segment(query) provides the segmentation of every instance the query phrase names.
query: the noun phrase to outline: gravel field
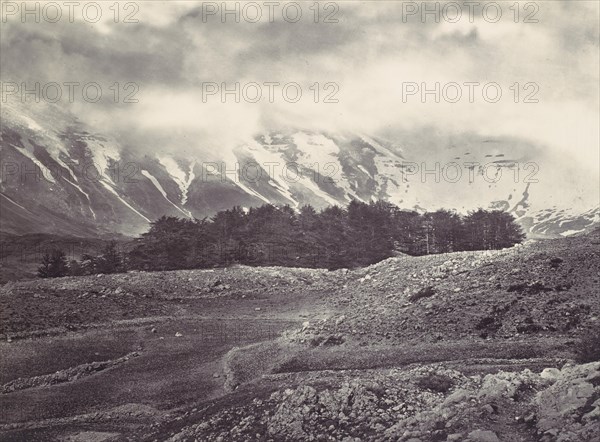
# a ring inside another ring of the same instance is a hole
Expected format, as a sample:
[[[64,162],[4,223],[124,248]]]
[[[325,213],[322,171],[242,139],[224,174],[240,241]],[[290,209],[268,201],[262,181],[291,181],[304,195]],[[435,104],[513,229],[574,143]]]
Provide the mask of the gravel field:
[[[261,441],[266,440],[397,441],[595,441],[600,409],[600,363],[577,364],[574,350],[580,336],[600,323],[598,231],[588,236],[533,242],[502,251],[456,253],[415,258],[402,255],[363,269],[334,271],[302,269],[233,267],[225,269],[90,276],[6,283],[0,290],[0,368],[2,412],[0,427],[2,440],[169,440]]]

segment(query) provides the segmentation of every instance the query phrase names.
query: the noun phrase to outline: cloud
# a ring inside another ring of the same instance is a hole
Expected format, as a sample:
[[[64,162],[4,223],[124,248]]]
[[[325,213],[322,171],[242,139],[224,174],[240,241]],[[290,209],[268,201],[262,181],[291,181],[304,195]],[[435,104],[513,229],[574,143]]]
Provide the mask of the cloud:
[[[420,14],[407,15],[402,6],[411,2],[339,2],[335,23],[323,23],[323,9],[316,24],[312,10],[303,2],[303,18],[296,23],[286,22],[278,9],[271,24],[265,11],[258,23],[221,21],[219,16],[204,16],[200,2],[141,2],[136,17],[140,23],[114,23],[106,19],[94,26],[84,21],[33,24],[11,21],[0,30],[0,76],[3,81],[95,81],[107,88],[115,82],[139,84],[139,104],[114,103],[109,93],[98,103],[77,102],[71,106],[81,119],[121,135],[132,148],[151,150],[161,148],[183,153],[198,151],[206,154],[227,150],[257,132],[288,127],[335,132],[360,132],[386,136],[401,145],[412,145],[405,137],[424,136],[434,128],[441,136],[422,140],[426,146],[454,137],[461,140],[467,134],[516,140],[530,147],[546,166],[548,177],[557,176],[569,187],[585,190],[597,203],[599,95],[599,47],[598,2],[537,2],[536,23],[522,23],[529,11],[521,1],[519,22],[515,24],[513,2],[502,3],[502,19],[495,24],[486,19],[478,7],[469,21],[466,6],[458,23],[430,18],[423,24]],[[253,82],[296,82],[302,86],[303,99],[291,104],[278,95],[273,103],[263,100],[258,103],[221,102],[218,95],[204,103],[202,86],[208,82],[244,85]],[[486,103],[479,91],[474,103],[462,100],[458,103],[421,103],[418,96],[405,101],[402,84],[408,82],[444,85],[453,82],[499,83],[504,94],[498,103]],[[323,103],[328,81],[339,86],[338,103]],[[536,105],[521,102],[533,89],[524,87],[529,82],[538,86]],[[314,103],[315,83],[319,85],[319,103]],[[519,89],[519,103],[514,102],[515,82]],[[439,149],[431,148],[427,155],[438,155]],[[574,177],[576,171],[588,181]],[[568,168],[560,159],[568,157]]]

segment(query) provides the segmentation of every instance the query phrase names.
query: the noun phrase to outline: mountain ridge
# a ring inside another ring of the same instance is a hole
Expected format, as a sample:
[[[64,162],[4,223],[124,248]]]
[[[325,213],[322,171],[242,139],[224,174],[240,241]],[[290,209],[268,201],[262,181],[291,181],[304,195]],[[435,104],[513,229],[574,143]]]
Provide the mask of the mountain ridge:
[[[231,149],[221,149],[219,159],[165,152],[141,153],[129,149],[115,138],[100,134],[63,109],[18,105],[3,105],[0,146],[3,158],[0,205],[3,212],[1,231],[16,234],[32,232],[59,233],[67,232],[83,236],[112,232],[133,236],[146,230],[150,222],[162,215],[203,218],[234,206],[250,207],[264,204],[289,205],[295,209],[307,203],[319,208],[336,204],[345,205],[352,199],[367,201],[379,199],[387,200],[407,210],[433,210],[444,207],[464,212],[478,207],[502,209],[513,213],[530,237],[539,238],[585,233],[598,224],[598,206],[576,211],[567,207],[540,205],[530,195],[531,183],[512,182],[508,177],[519,165],[519,158],[511,158],[508,153],[497,153],[497,147],[479,154],[448,152],[444,161],[426,162],[426,158],[409,158],[398,144],[364,134],[330,134],[304,130],[273,131],[257,136]],[[445,193],[440,190],[442,185],[455,186]]]

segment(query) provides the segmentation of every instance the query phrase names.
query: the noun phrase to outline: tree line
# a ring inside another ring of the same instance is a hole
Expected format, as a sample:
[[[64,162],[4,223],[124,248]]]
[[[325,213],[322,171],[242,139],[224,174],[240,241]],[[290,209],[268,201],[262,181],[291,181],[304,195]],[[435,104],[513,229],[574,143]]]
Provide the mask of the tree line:
[[[390,257],[400,252],[415,256],[458,251],[502,249],[521,242],[525,236],[512,215],[502,211],[481,209],[462,215],[450,210],[421,213],[401,209],[390,203],[382,201],[366,203],[353,200],[346,207],[332,206],[318,211],[308,204],[296,211],[288,206],[277,207],[269,204],[247,210],[239,207],[219,212],[210,219],[194,220],[164,216],[152,223],[148,231],[135,240],[129,253],[118,256],[114,242],[98,257],[91,257],[67,266],[67,275],[72,265],[82,273],[109,273],[127,269],[150,270],[167,270],[205,268],[241,264],[257,266],[285,266],[336,269],[366,266]]]
[[[127,255],[119,251],[117,242],[113,240],[107,243],[100,255],[96,256],[89,254],[83,254],[81,261],[73,260],[68,260],[65,252],[59,248],[54,248],[43,255],[41,264],[38,268],[37,275],[42,278],[47,278],[67,276],[78,276],[94,274],[106,274],[123,272],[127,270]]]

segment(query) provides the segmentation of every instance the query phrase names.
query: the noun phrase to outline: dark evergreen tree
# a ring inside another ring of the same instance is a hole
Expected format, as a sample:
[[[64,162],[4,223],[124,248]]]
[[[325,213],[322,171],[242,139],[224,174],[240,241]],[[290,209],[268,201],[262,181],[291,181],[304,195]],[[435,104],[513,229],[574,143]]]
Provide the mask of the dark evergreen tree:
[[[486,250],[491,249],[491,238],[489,221],[487,212],[481,208],[476,211],[470,212],[463,220],[465,231],[465,236],[463,241],[464,249],[467,250]]]
[[[496,210],[492,211],[487,211],[479,208],[477,211],[471,212],[465,217],[463,222],[465,234],[463,249],[468,250],[483,250],[500,249],[512,246],[521,242],[526,237],[512,215],[506,212]]]
[[[38,276],[42,278],[51,278],[64,276],[68,274],[68,265],[65,253],[59,249],[55,249],[43,255],[41,266],[38,269]]]
[[[335,269],[352,266],[352,260],[347,233],[346,211],[338,206],[330,206],[319,213],[319,244],[320,248],[319,267],[331,269]]]
[[[459,242],[463,234],[462,229],[463,225],[460,216],[454,212],[442,209],[427,215],[430,223],[430,240],[431,244],[430,249],[430,253],[443,253],[452,252],[460,249]]]
[[[120,272],[124,270],[123,265],[123,260],[118,250],[116,241],[112,240],[105,246],[102,253],[96,260],[96,265],[95,265],[97,273],[110,274]]]
[[[248,248],[247,223],[247,218],[245,213],[241,207],[233,207],[235,208],[219,212],[211,219],[211,223],[209,230],[212,235],[214,243],[215,260],[220,265],[226,265],[237,262],[245,262]]]
[[[293,241],[297,255],[296,265],[306,267],[319,267],[321,264],[321,257],[324,256],[324,245],[321,241],[321,232],[319,216],[315,209],[309,205],[301,207],[297,216],[297,228],[293,236]]]
[[[80,265],[81,273],[84,275],[88,275],[97,273],[96,270],[96,261],[97,261],[96,257],[89,254],[83,254],[82,257]]]
[[[69,262],[68,269],[68,274],[71,276],[81,276],[85,274],[83,269],[80,263],[76,260],[72,260]]]
[[[491,244],[493,249],[501,249],[513,246],[518,243],[522,242],[525,236],[521,228],[515,221],[514,217],[509,213],[502,211],[497,210],[489,212],[489,218],[491,237]]]
[[[395,249],[401,252],[413,255],[419,255],[421,250],[420,247],[423,242],[423,221],[421,215],[414,211],[396,210],[392,222],[392,235],[395,242]]]

